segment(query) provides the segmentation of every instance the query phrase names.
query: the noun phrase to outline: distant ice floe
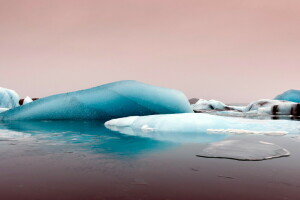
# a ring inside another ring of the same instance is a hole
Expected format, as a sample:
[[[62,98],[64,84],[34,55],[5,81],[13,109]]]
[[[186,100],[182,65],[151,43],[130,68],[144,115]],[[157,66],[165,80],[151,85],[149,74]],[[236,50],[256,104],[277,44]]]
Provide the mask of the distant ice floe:
[[[276,96],[274,99],[277,100],[282,100],[289,101],[297,103],[300,103],[300,90],[296,90],[293,89],[289,90],[281,94]]]
[[[208,111],[213,110],[234,110],[241,111],[242,107],[233,107],[225,105],[223,102],[218,101],[211,99],[213,100],[209,100],[199,99],[196,103],[191,105],[192,109],[196,112]]]
[[[300,116],[300,104],[293,102],[289,101],[277,100],[263,99],[252,102],[246,106],[228,106],[221,102],[214,100],[210,100],[208,101],[201,99],[195,103],[190,106],[196,113],[201,113],[201,112],[219,115],[228,116],[238,117],[273,116],[291,116],[295,117]]]
[[[199,157],[212,158],[218,158],[231,159],[243,161],[258,161],[270,159],[275,158],[290,156],[290,152],[282,147],[272,143],[261,141],[255,141],[233,140],[225,140],[223,141],[217,142],[209,144],[208,147],[204,148],[197,156]]]
[[[23,104],[23,105],[33,102],[33,100],[28,96],[24,99]]]

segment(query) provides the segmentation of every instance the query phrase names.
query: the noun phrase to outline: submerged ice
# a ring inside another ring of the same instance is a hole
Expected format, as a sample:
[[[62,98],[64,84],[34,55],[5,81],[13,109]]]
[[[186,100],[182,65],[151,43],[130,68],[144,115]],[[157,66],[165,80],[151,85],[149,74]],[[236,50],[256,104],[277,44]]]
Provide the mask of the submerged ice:
[[[135,81],[121,81],[103,85],[89,89],[46,97],[0,114],[0,120],[62,120],[69,119],[73,120],[84,119],[90,119],[107,120],[115,118],[137,115],[165,114],[176,113],[187,113],[192,112],[190,105],[185,95],[179,91],[150,85]]]
[[[290,155],[289,151],[275,144],[267,142],[261,141],[254,141],[232,140],[226,140],[210,144],[205,148],[197,155],[198,157],[215,158],[221,158],[238,160],[245,161],[258,161],[288,156]]]

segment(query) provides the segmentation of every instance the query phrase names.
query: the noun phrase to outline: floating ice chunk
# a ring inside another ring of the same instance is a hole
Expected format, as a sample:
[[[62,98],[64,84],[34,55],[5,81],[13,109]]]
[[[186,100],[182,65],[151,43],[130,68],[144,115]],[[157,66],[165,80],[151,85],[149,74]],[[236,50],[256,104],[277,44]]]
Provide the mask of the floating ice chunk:
[[[4,112],[10,109],[6,108],[0,108],[0,113]]]
[[[235,110],[233,111],[241,111],[246,107],[238,106],[229,106],[225,104],[222,102],[214,100],[209,100],[199,99],[196,103],[191,105],[191,106],[195,113],[196,112],[214,111],[216,110],[221,111]]]
[[[157,115],[135,117],[134,120],[126,118],[111,120],[105,123],[106,127],[114,131],[118,131],[125,134],[151,138],[160,140],[162,139],[176,141],[180,142],[181,138],[183,143],[185,141],[184,137],[189,137],[189,141],[192,141],[191,136],[196,138],[202,134],[211,135],[208,130],[217,130],[222,129],[222,131],[218,132],[218,135],[229,134],[226,130],[231,129],[231,133],[241,132],[245,134],[251,134],[282,135],[289,133],[300,135],[300,121],[282,120],[260,120],[240,118],[232,118],[207,114],[201,113],[187,113],[185,114],[179,114]],[[142,130],[145,125],[152,128],[151,132],[144,132]],[[195,139],[194,142],[199,142],[200,140]],[[127,126],[124,128],[124,123]],[[177,136],[181,134],[181,137]]]
[[[33,102],[33,100],[28,96],[24,99],[23,104],[23,105]]]
[[[245,109],[244,111],[247,112],[255,112],[258,114],[263,115],[261,114],[276,115],[288,115],[299,116],[300,114],[300,104],[298,104],[293,102],[277,100],[262,99],[262,100],[255,101],[250,103]]]
[[[194,111],[207,110],[216,110],[214,109],[224,110],[226,106],[223,102],[218,101],[214,100],[208,100],[200,99],[193,105],[193,109]]]
[[[300,103],[300,90],[295,90],[291,89],[293,90],[289,90],[281,94],[276,96],[274,99],[277,100],[282,100],[289,101],[293,102]]]
[[[2,108],[6,108],[10,109],[19,106],[19,102],[20,98],[18,94],[14,91],[9,89],[3,88],[0,87],[0,107]]]
[[[286,131],[255,131],[239,129],[207,129],[207,132],[213,134],[218,134],[222,133],[227,134],[247,134],[262,135],[279,136],[285,135],[289,133]]]
[[[221,158],[238,160],[243,161],[258,161],[288,156],[290,155],[289,151],[275,144],[267,142],[261,141],[253,141],[231,140],[225,140],[223,141],[209,144],[208,146],[199,153],[198,157],[215,158]]]
[[[115,118],[130,116],[136,116],[156,114],[181,113],[185,113],[192,112],[190,105],[186,97],[181,91],[153,86],[135,81],[120,81],[89,89],[46,97],[6,112],[0,115],[0,120],[60,120],[69,119],[73,120],[82,119],[90,119],[107,120]]]

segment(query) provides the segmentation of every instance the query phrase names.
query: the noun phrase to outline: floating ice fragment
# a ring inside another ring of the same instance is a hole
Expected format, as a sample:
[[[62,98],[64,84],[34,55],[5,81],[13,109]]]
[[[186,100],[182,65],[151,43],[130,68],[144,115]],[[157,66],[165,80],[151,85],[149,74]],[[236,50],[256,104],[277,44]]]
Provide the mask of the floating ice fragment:
[[[23,105],[33,102],[33,100],[28,96],[24,99],[23,104]]]
[[[199,157],[214,158],[218,158],[231,159],[243,161],[258,161],[288,156],[290,155],[289,151],[275,144],[267,142],[261,141],[253,141],[231,140],[227,140],[223,141],[210,144],[197,155]]]

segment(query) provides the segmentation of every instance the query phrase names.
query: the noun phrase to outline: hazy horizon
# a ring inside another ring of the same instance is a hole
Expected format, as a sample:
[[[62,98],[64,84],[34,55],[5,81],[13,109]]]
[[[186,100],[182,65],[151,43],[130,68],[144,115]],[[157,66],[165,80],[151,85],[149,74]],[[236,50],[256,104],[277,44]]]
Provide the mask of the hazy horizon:
[[[230,103],[244,103],[263,98],[273,98],[278,94],[290,89],[299,89],[300,55],[300,2],[296,0],[256,0],[245,2],[234,0],[223,1],[219,0],[204,1],[200,0],[167,0],[163,1],[129,0],[118,1],[100,0],[55,0],[49,1],[29,0],[25,1],[9,0],[0,0],[0,69],[2,76],[0,80],[0,87],[12,89],[19,93],[21,97],[42,97],[54,94],[84,89],[119,80],[138,80],[149,84],[181,90],[190,98],[214,99]]]

